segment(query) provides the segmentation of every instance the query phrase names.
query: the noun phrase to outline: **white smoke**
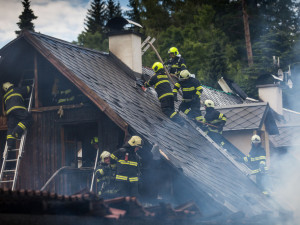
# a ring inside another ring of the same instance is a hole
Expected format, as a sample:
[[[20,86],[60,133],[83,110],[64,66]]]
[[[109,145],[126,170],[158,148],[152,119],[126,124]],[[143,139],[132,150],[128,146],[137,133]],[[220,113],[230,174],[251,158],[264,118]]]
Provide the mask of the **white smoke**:
[[[299,192],[300,184],[300,149],[296,148],[290,148],[286,154],[275,155],[271,157],[270,180],[269,185],[271,189],[271,194],[272,198],[276,201],[286,210],[293,212],[293,222],[286,224],[300,224],[300,196]],[[299,138],[294,141],[292,146],[300,146],[300,142]],[[300,137],[296,133],[294,137]]]

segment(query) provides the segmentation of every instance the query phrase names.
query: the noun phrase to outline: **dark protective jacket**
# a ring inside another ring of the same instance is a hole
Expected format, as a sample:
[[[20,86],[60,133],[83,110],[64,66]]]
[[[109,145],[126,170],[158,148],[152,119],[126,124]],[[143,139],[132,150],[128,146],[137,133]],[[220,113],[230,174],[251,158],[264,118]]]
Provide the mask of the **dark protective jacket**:
[[[159,101],[160,100],[167,96],[173,96],[173,95],[169,80],[167,75],[165,74],[163,69],[161,69],[151,77],[149,81],[145,83],[146,88],[147,87],[154,86],[155,89],[157,93]]]
[[[244,160],[252,171],[252,174],[256,174],[268,170],[267,166],[266,165],[266,153],[264,148],[260,145],[256,146],[253,144],[252,143],[252,147],[249,153],[245,158],[244,156]]]
[[[31,87],[29,86],[25,86],[23,87],[10,87],[7,91],[4,96],[4,100],[5,106],[6,114],[8,114],[12,111],[16,109],[22,109],[26,110],[26,107],[24,103],[24,96],[30,93],[31,89]]]
[[[98,194],[103,196],[104,195],[108,195],[117,193],[117,191],[115,181],[116,170],[114,165],[110,165],[105,163],[101,163],[96,169],[95,176],[96,174],[97,184]]]
[[[186,70],[187,68],[187,66],[186,66],[184,58],[180,56],[176,56],[176,57],[170,59],[170,60],[167,64],[171,66],[170,71],[168,71],[172,74],[175,74],[176,76],[180,76],[179,75],[182,70]]]
[[[119,181],[123,181],[136,182],[139,180],[140,168],[140,157],[136,154],[135,150],[134,152],[135,147],[127,146],[124,147],[119,149],[113,153],[111,155],[111,162],[112,164],[116,164],[116,180]]]
[[[177,95],[177,93],[180,88],[182,89],[183,97],[184,100],[190,100],[197,96],[200,98],[201,95],[203,91],[203,89],[200,83],[196,78],[190,77],[188,79],[179,81],[176,83],[175,83],[173,91],[174,94]]]
[[[206,108],[206,113],[204,117],[205,118],[205,122],[209,124],[213,125],[215,126],[209,126],[207,127],[208,131],[212,132],[219,133],[221,134],[224,126],[226,122],[227,119],[226,116],[218,111],[211,107],[207,107],[209,108]]]

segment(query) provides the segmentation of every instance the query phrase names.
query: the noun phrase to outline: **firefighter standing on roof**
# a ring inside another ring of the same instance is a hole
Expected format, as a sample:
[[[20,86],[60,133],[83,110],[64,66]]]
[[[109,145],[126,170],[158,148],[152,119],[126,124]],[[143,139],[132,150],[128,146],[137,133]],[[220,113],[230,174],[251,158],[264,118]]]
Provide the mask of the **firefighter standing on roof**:
[[[244,160],[251,170],[252,174],[257,176],[256,177],[256,182],[259,187],[262,191],[263,194],[268,194],[268,193],[265,188],[264,181],[266,177],[266,170],[267,172],[268,168],[266,165],[266,154],[265,150],[261,145],[261,140],[260,136],[256,135],[253,135],[251,139],[251,145],[252,145],[251,149],[249,153],[245,158],[244,156]]]
[[[138,196],[138,185],[140,170],[140,158],[136,152],[141,148],[143,144],[143,140],[138,136],[132,136],[128,142],[121,148],[111,154],[111,163],[116,165],[116,183],[118,187],[119,191],[118,196]]]
[[[31,86],[17,87],[15,88],[13,84],[9,82],[3,83],[3,90],[5,91],[4,98],[5,112],[7,116],[7,124],[8,128],[7,133],[7,143],[8,149],[12,149],[16,147],[16,139],[19,139],[25,130],[29,128],[32,122],[32,117],[25,106],[24,101],[24,96],[30,93],[31,89]]]
[[[174,94],[175,101],[177,101],[177,94],[179,89],[182,89],[183,94],[183,98],[181,103],[179,107],[179,110],[185,113],[190,119],[194,119],[199,122],[202,122],[204,119],[201,113],[200,108],[201,105],[200,100],[201,95],[203,91],[203,89],[200,83],[196,78],[190,77],[190,74],[188,70],[184,70],[182,71],[181,71],[179,76],[179,80],[174,86],[173,92]]]
[[[204,104],[205,104],[206,113],[204,117],[204,122],[208,125],[203,128],[212,139],[218,144],[222,146],[224,145],[222,133],[224,125],[225,126],[227,119],[225,115],[216,110],[215,109],[214,102],[211,100],[206,100]]]
[[[170,73],[176,75],[174,76],[178,77],[181,71],[187,69],[184,58],[180,55],[178,49],[175,47],[171,47],[168,51],[169,57],[170,55],[170,60],[166,63],[164,64],[169,65],[170,65]]]
[[[155,62],[152,67],[155,73],[148,82],[145,82],[145,87],[155,86],[154,87],[157,93],[159,101],[160,101],[161,105],[162,112],[169,117],[172,121],[176,122],[181,125],[183,125],[183,122],[181,118],[177,113],[175,110],[174,102],[174,98],[168,77],[165,73],[163,68],[163,64],[159,62]]]
[[[110,156],[111,154],[107,151],[103,151],[100,156],[100,164],[96,169],[95,176],[96,174],[97,184],[97,194],[103,198],[112,198],[116,196],[117,192],[115,181],[116,170],[115,169],[115,165],[111,164],[110,161]]]

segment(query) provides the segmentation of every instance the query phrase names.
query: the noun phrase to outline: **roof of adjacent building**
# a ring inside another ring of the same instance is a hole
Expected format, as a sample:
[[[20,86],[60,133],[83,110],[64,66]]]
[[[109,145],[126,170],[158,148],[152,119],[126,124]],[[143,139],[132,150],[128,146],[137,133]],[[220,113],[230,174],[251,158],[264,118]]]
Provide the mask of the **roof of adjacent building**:
[[[105,113],[118,125],[124,129],[128,127],[147,140],[151,144],[157,143],[160,148],[166,155],[170,164],[175,168],[179,169],[178,172],[185,183],[185,187],[193,190],[184,192],[196,201],[203,213],[208,213],[209,209],[225,212],[223,213],[242,211],[247,215],[255,215],[262,211],[272,211],[273,207],[261,194],[254,183],[239,170],[205,138],[200,135],[192,126],[181,127],[167,118],[161,111],[158,99],[152,94],[142,91],[136,84],[133,72],[115,57],[114,55],[85,48],[41,34],[32,32],[24,32],[21,36],[4,47],[0,52],[6,51],[18,41],[26,41],[31,45],[79,89],[101,110]],[[242,122],[232,125],[241,126]],[[258,124],[254,120],[252,124]]]

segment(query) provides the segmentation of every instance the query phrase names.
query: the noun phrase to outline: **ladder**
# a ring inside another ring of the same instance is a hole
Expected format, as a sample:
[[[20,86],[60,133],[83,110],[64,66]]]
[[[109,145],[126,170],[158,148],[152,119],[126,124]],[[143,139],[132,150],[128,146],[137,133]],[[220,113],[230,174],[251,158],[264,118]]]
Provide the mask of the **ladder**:
[[[24,152],[25,140],[26,142],[27,129],[26,129],[21,137],[19,147],[15,149],[8,150],[7,146],[7,142],[6,142],[4,151],[3,156],[3,160],[0,175],[0,184],[2,187],[6,184],[10,184],[11,186],[11,190],[15,190],[18,174],[18,172],[20,164],[21,159]],[[33,98],[34,83],[34,79],[27,79],[23,81],[26,82],[31,81],[32,83],[32,87],[30,95],[30,97],[26,99],[23,100],[29,100],[28,107],[28,112],[32,111],[31,110]],[[13,167],[15,168],[10,168]]]
[[[198,126],[197,126],[195,122],[191,121],[187,116],[180,112],[180,115],[185,118],[186,123],[187,122],[194,128],[204,137],[223,155],[237,168],[244,174],[248,177],[253,181],[254,180],[250,177],[251,173],[251,170],[244,164],[238,162],[228,153],[227,149],[224,148],[219,145],[210,137]]]

